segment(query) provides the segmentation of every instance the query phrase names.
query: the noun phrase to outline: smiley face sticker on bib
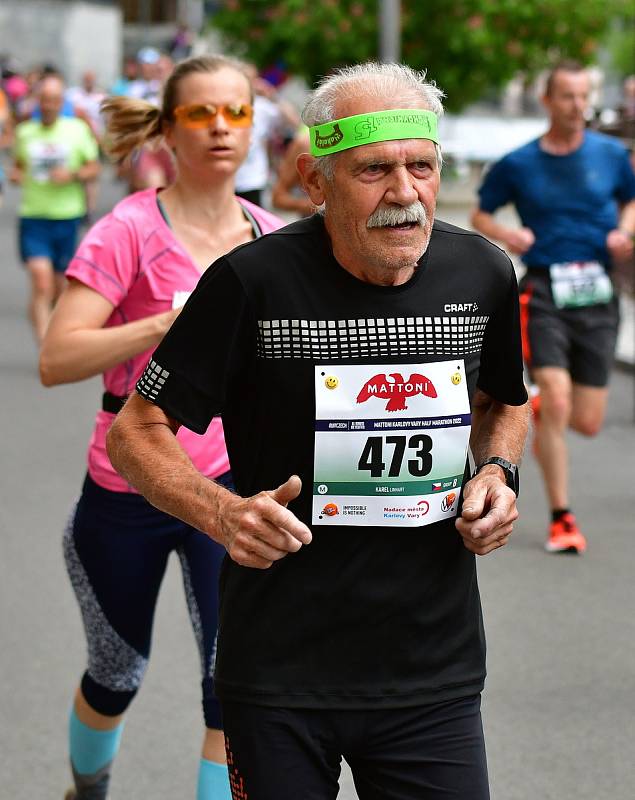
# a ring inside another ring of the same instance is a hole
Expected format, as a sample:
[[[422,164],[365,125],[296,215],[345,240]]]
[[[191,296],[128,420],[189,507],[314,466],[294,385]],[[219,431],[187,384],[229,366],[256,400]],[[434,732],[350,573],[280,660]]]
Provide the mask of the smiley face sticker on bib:
[[[316,416],[312,521],[314,525],[395,526],[419,527],[456,515],[470,432],[471,416],[463,360],[421,364],[323,365],[315,367]]]

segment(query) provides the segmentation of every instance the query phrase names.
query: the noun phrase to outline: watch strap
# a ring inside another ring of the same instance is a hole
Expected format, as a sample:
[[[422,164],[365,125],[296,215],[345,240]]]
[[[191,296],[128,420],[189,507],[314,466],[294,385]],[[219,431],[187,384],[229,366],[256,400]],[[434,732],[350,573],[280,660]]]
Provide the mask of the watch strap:
[[[507,486],[513,490],[518,497],[519,489],[518,466],[504,458],[496,456],[492,456],[477,466],[475,473],[476,474],[483,468],[488,465],[496,465],[501,467],[505,475]]]

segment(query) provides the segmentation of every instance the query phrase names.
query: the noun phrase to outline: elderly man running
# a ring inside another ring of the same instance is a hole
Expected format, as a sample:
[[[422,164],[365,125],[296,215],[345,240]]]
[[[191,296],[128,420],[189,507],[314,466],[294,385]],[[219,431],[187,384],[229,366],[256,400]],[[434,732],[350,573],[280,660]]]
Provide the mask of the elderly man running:
[[[214,688],[222,702],[233,797],[266,800],[336,797],[342,755],[351,765],[360,799],[486,799],[489,790],[479,705],[485,672],[485,650],[474,554],[486,554],[507,543],[516,516],[517,469],[527,428],[526,392],[523,384],[516,281],[508,257],[480,236],[434,220],[440,165],[437,130],[441,91],[406,66],[369,64],[344,69],[321,82],[303,113],[311,135],[311,154],[301,154],[297,165],[312,202],[324,211],[234,251],[213,264],[153,357],[112,431],[108,449],[115,465],[154,504],[216,538],[228,549],[221,578],[221,618]],[[202,433],[216,414],[222,414],[237,495],[198,475],[173,437],[181,424]]]

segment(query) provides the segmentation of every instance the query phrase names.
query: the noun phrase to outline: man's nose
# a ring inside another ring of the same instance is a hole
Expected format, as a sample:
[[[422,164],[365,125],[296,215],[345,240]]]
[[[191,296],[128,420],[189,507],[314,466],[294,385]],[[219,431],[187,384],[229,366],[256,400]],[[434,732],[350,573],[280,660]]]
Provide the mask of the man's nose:
[[[576,110],[581,113],[585,111],[587,102],[587,97],[575,97],[574,102]]]
[[[405,206],[411,204],[419,199],[418,193],[414,184],[414,179],[406,167],[400,167],[391,170],[389,185],[386,191],[385,198],[386,202]]]

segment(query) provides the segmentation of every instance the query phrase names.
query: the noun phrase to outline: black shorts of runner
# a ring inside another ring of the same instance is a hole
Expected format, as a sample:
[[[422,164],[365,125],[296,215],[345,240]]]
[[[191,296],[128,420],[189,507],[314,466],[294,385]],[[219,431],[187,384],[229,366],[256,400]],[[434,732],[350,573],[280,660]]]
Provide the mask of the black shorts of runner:
[[[520,283],[522,332],[525,360],[530,371],[543,367],[562,367],[570,373],[573,382],[590,387],[604,387],[608,384],[610,371],[614,357],[619,321],[619,302],[615,294],[609,303],[579,308],[558,309],[554,303],[549,272],[547,268],[529,268]]]
[[[341,757],[345,758],[351,768],[359,800],[489,800],[487,767],[480,710],[480,695],[437,704],[389,710],[318,710],[262,707],[231,702],[221,702],[226,740],[228,765],[233,800],[330,800],[338,797]]]

